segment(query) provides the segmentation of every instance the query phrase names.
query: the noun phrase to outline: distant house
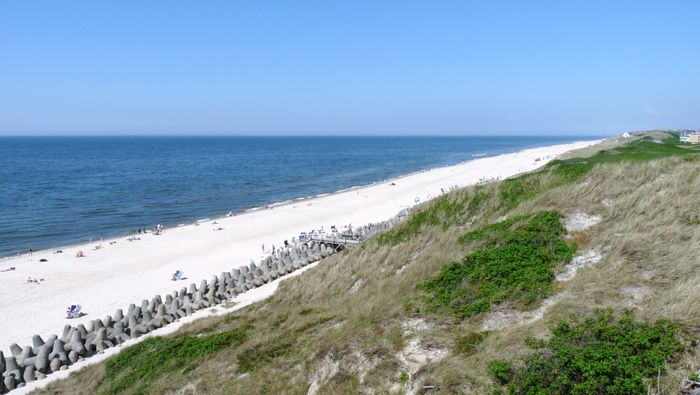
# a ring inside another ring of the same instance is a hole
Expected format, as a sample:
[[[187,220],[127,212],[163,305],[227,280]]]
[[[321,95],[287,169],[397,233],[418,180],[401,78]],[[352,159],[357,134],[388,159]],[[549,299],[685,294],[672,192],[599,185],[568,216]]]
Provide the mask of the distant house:
[[[691,130],[680,130],[679,133],[679,138],[681,142],[687,142],[689,143],[696,144],[700,143],[698,139],[700,135],[700,129],[699,131]]]

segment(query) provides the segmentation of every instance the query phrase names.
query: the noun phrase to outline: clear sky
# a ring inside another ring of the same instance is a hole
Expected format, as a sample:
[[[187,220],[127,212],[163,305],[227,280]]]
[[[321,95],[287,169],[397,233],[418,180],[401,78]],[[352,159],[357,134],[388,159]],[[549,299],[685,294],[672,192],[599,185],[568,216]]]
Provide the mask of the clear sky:
[[[120,1],[14,1],[0,1],[0,134],[241,134],[252,135],[309,134],[448,135],[481,134],[610,134],[652,128],[700,128],[700,2],[696,1],[396,1]]]

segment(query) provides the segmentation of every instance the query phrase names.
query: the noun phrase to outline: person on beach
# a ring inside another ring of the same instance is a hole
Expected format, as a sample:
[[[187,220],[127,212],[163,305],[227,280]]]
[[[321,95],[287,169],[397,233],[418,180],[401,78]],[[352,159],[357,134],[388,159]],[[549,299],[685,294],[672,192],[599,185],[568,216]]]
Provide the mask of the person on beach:
[[[79,305],[71,305],[70,307],[69,305],[66,311],[66,318],[69,319],[75,319],[83,316],[87,314],[82,312],[81,311],[81,306]]]
[[[29,248],[28,250],[28,254],[31,256],[33,251],[32,248]]]

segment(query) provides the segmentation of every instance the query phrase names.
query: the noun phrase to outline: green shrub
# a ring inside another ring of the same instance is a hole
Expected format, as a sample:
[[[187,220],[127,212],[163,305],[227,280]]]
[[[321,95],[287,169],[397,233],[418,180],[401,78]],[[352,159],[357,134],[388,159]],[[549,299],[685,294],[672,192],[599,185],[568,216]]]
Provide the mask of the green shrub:
[[[151,385],[155,383],[159,377],[172,372],[185,372],[195,368],[200,360],[222,350],[242,344],[247,339],[247,332],[242,329],[209,336],[201,337],[191,336],[178,338],[154,337],[127,348],[114,357],[107,360],[105,374],[102,380],[107,393],[129,392],[134,393],[148,393]]]
[[[482,333],[476,332],[457,338],[455,344],[455,350],[463,354],[469,355],[475,352],[478,345],[482,343],[485,337]]]
[[[513,369],[509,361],[502,360],[495,360],[490,362],[488,367],[491,375],[501,384],[505,384],[509,382],[512,378],[513,373]]]
[[[426,302],[428,310],[437,312],[450,313],[462,318],[489,311],[491,306],[508,300],[522,303],[526,305],[552,294],[552,283],[555,277],[553,270],[556,266],[571,259],[576,250],[576,246],[567,244],[560,238],[566,231],[561,222],[563,215],[553,211],[545,211],[540,213],[521,216],[483,227],[460,238],[463,242],[472,241],[479,237],[480,248],[465,257],[462,262],[453,262],[444,266],[435,278],[417,286],[427,293]]]
[[[504,211],[508,211],[516,207],[522,202],[534,198],[544,190],[540,180],[541,176],[538,172],[537,174],[529,174],[503,181],[499,184],[499,190],[500,206]]]
[[[403,384],[407,383],[409,379],[409,376],[408,372],[404,371],[400,372],[399,381]]]
[[[490,224],[485,225],[474,231],[468,232],[459,237],[458,241],[463,244],[468,244],[475,241],[480,241],[482,245],[497,242],[500,237],[503,237],[503,233],[513,226],[514,223],[530,219],[532,215],[522,215],[520,216],[514,217]]]
[[[647,393],[647,383],[653,384],[658,374],[664,372],[666,363],[685,348],[676,338],[678,329],[670,323],[662,320],[652,323],[637,321],[629,310],[617,318],[610,310],[601,310],[589,316],[560,322],[555,326],[549,339],[530,341],[529,345],[535,349],[535,353],[522,359],[520,365],[507,376],[504,369],[491,370],[493,377],[500,383],[508,383],[507,389],[510,394],[628,394]],[[494,361],[499,364],[503,361]]]

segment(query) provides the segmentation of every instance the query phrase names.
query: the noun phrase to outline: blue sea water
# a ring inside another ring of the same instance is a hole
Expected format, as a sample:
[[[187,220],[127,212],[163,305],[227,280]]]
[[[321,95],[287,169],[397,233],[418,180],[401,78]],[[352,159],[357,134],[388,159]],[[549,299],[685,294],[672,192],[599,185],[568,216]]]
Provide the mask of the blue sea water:
[[[6,137],[0,138],[0,257],[31,249],[37,250],[125,234],[139,227],[151,227],[157,223],[172,225],[244,210],[290,199],[320,194],[379,181],[428,168],[459,163],[483,154],[492,155],[533,147],[593,138],[568,136],[524,137]]]

